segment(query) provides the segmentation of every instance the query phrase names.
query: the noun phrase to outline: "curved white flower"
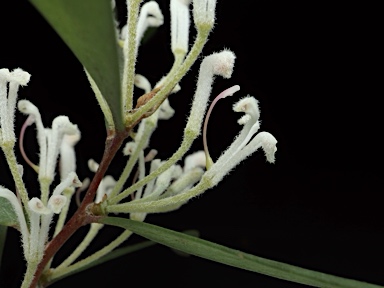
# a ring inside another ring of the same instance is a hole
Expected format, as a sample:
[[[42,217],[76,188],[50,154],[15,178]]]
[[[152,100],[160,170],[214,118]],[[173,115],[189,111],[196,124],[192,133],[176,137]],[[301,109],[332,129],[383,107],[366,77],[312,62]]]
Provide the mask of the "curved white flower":
[[[16,103],[18,94],[18,90],[20,86],[25,86],[29,82],[31,75],[18,67],[11,72],[7,69],[0,69],[0,128],[1,126],[0,140],[2,144],[9,143],[13,145],[16,141],[14,130],[14,120]]]
[[[257,133],[260,127],[259,116],[260,118],[260,111],[258,105],[258,101],[252,97],[248,96],[238,101],[233,107],[234,112],[242,112],[246,114],[239,119],[239,124],[243,125],[243,128],[230,146],[219,158],[215,163],[211,162],[212,163],[207,162],[207,167],[210,168],[204,175],[203,177],[207,177],[212,182],[212,186],[217,185],[233,168],[260,148],[264,150],[268,162],[273,163],[275,159],[276,145],[277,141],[269,132],[261,132]],[[207,113],[208,118],[210,113]],[[210,106],[213,107],[214,103]]]
[[[40,150],[39,157],[40,155],[39,164],[39,179],[46,179],[50,182],[52,182],[54,177],[57,160],[63,140],[65,135],[74,135],[75,139],[80,137],[80,132],[76,124],[71,123],[67,116],[59,116],[54,119],[52,123],[52,129],[44,128],[38,108],[29,101],[27,100],[20,100],[18,103],[18,109],[23,113],[34,117],[34,122],[37,129],[37,138]],[[73,167],[73,163],[69,166]]]

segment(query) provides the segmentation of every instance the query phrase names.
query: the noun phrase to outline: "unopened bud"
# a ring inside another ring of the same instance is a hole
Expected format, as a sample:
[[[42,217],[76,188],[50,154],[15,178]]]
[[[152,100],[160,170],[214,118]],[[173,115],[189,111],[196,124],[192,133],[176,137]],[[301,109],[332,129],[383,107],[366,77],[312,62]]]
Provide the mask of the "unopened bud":
[[[48,202],[48,206],[55,214],[59,214],[66,203],[68,198],[62,195],[54,195],[52,196],[51,196]]]
[[[29,205],[30,210],[38,214],[42,215],[46,215],[51,213],[51,210],[44,205],[42,201],[38,198],[34,197],[28,203],[28,207]]]

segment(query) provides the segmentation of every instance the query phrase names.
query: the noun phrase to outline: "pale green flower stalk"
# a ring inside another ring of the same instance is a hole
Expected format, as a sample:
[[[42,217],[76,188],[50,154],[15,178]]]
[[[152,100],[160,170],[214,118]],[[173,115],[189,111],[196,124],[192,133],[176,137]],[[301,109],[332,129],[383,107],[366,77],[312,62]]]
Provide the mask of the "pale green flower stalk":
[[[134,82],[135,66],[137,54],[137,25],[139,9],[140,4],[143,0],[126,0],[128,9],[127,32],[125,39],[123,52],[124,58],[124,65],[122,87],[123,94],[122,101],[125,112],[131,110],[133,105],[133,90]]]
[[[157,159],[156,143],[151,143],[151,137],[159,127],[159,120],[172,121],[172,116],[177,112],[171,106],[168,96],[181,90],[178,83],[199,57],[215,22],[216,0],[170,0],[171,24],[171,50],[174,56],[174,63],[169,72],[153,86],[144,75],[135,74],[135,67],[142,37],[148,27],[158,27],[163,24],[164,18],[159,5],[153,0],[140,6],[142,0],[127,0],[128,14],[127,24],[117,34],[116,41],[121,43],[123,62],[121,74],[122,91],[120,96],[126,128],[131,138],[124,144],[123,153],[127,160],[126,166],[116,180],[107,173],[98,174],[103,161],[99,164],[92,160],[88,162],[89,168],[99,180],[93,202],[84,209],[86,216],[96,217],[114,213],[123,213],[133,220],[143,222],[149,213],[168,212],[179,208],[193,198],[218,184],[233,168],[260,148],[264,150],[267,161],[274,163],[277,140],[267,132],[258,132],[260,114],[257,100],[247,96],[234,104],[234,111],[246,113],[239,121],[243,128],[228,149],[215,162],[210,157],[206,139],[209,116],[217,101],[238,91],[240,87],[236,85],[224,91],[214,99],[207,113],[213,84],[217,75],[227,79],[231,77],[236,57],[232,51],[226,50],[202,57],[195,92],[179,149],[168,159]],[[27,267],[22,287],[28,287],[39,281],[34,278],[36,273],[49,283],[81,269],[106,255],[129,238],[132,232],[126,230],[109,244],[84,259],[78,260],[99,233],[103,233],[103,224],[91,223],[87,234],[79,245],[57,267],[51,267],[52,256],[46,257],[49,247],[65,228],[68,210],[76,189],[84,190],[88,184],[84,186],[77,175],[75,146],[81,137],[80,129],[64,115],[54,118],[50,129],[44,126],[39,109],[28,100],[17,101],[18,88],[28,83],[30,75],[19,68],[11,72],[7,69],[0,69],[0,143],[16,185],[16,191],[0,186],[0,196],[8,201],[16,217]],[[35,170],[41,192],[30,199],[22,179],[23,169],[17,162],[14,152],[16,140],[13,122],[17,103],[18,111],[28,116],[20,134],[20,148],[25,161]],[[30,161],[23,148],[25,129],[34,124],[36,128],[36,135],[39,148],[39,163],[35,164]],[[90,74],[85,70],[92,89],[105,117],[107,129],[114,132],[115,124],[108,103]],[[193,21],[198,34],[189,50],[190,4],[193,8]],[[202,133],[205,151],[199,151],[186,155],[192,144]],[[145,92],[134,108],[134,85]],[[53,218],[56,213],[59,219],[54,227],[54,239],[49,238]],[[45,264],[42,268],[38,266],[40,262]],[[53,183],[60,183],[53,187]]]

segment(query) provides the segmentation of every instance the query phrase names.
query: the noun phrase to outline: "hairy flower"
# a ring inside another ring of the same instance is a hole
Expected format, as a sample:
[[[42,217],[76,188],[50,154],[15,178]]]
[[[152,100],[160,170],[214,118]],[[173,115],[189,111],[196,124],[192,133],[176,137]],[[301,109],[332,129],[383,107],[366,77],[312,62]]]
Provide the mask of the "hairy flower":
[[[7,69],[0,69],[0,128],[1,126],[0,135],[0,142],[3,146],[6,143],[14,143],[16,142],[14,130],[14,120],[15,110],[17,99],[17,95],[19,86],[26,86],[30,79],[30,74],[26,72],[19,68],[17,68],[11,72]]]

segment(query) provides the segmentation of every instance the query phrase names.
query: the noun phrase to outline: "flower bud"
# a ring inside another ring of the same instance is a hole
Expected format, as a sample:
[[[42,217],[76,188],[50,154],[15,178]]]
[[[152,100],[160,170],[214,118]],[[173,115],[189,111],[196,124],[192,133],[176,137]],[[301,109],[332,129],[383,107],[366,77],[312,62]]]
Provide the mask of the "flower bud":
[[[208,102],[211,91],[214,78],[215,75],[219,75],[225,78],[229,78],[232,73],[234,65],[235,56],[233,52],[226,50],[218,53],[212,54],[204,58],[200,66],[199,76],[198,78],[197,87],[194,98],[190,114],[186,128],[192,130],[196,135],[200,135],[202,124],[207,107]]]
[[[193,0],[193,13],[195,25],[198,27],[205,26],[209,26],[207,27],[212,28],[214,24],[215,18],[215,14],[216,0]]]
[[[59,214],[66,203],[68,198],[62,195],[52,195],[49,200],[48,202],[48,206],[52,211],[53,213],[58,214]]]
[[[51,210],[44,205],[42,201],[38,198],[34,197],[28,203],[28,207],[29,205],[30,210],[38,214],[42,215],[46,215],[51,213]]]
[[[187,0],[171,0],[170,6],[171,16],[171,48],[173,53],[176,53],[178,50],[184,54],[186,54],[188,50],[189,38],[190,14],[189,11],[189,5],[191,1]]]

